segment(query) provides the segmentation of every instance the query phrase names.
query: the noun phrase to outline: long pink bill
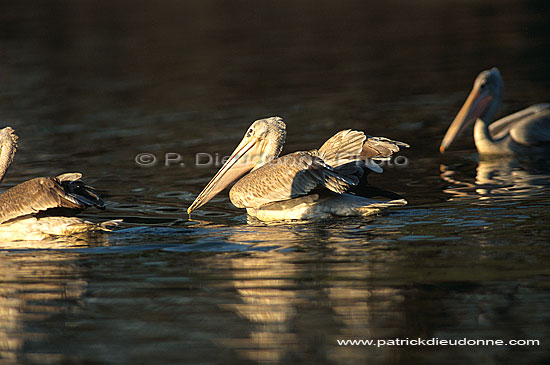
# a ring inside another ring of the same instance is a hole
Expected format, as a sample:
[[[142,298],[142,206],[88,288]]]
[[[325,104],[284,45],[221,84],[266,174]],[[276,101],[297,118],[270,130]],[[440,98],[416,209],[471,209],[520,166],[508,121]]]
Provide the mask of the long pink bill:
[[[251,170],[255,166],[257,159],[257,155],[253,154],[258,140],[247,138],[242,141],[226,162],[197,197],[192,204],[187,210],[188,214],[204,205],[220,192],[232,183]]]
[[[480,89],[476,86],[472,91],[462,107],[451,124],[444,137],[440,146],[440,152],[443,153],[460,134],[468,126],[475,120],[483,115],[489,106],[493,97],[488,91]]]

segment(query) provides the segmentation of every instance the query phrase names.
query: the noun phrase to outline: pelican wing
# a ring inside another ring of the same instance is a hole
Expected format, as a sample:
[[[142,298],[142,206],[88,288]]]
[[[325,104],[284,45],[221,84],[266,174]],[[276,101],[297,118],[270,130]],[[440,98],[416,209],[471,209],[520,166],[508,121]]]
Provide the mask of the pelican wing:
[[[318,150],[318,155],[328,164],[333,167],[336,167],[347,163],[351,160],[357,160],[360,153],[361,153],[364,142],[366,138],[365,134],[362,132],[348,129],[339,132],[325,142]]]
[[[330,166],[337,169],[341,166],[356,167],[363,165],[355,163],[360,160],[365,160],[366,167],[376,172],[382,172],[382,168],[377,164],[368,160],[375,159],[386,158],[397,152],[402,148],[409,148],[408,144],[383,137],[375,137],[366,135],[362,132],[348,129],[339,132],[324,143],[318,151],[318,155]],[[357,174],[357,172],[349,171],[337,171],[346,175]]]
[[[49,178],[43,177],[30,180],[15,186],[0,195],[0,224],[23,216],[32,215],[52,209],[60,209],[77,212],[82,210],[89,206],[95,206],[99,208],[104,208],[104,203],[93,188],[89,187],[80,181],[81,174],[74,173],[61,175],[55,178]]]
[[[536,104],[522,110],[509,115],[490,124],[489,129],[490,134],[495,141],[509,134],[513,128],[515,128],[516,124],[528,120],[541,118],[546,112],[546,116],[550,110],[550,104],[546,103],[541,104]]]
[[[338,173],[330,166],[313,152],[306,152],[302,151],[283,156],[251,172],[236,183],[230,191],[230,198],[232,203],[239,208],[258,208],[266,204],[281,201],[306,195],[318,186],[322,186],[336,193],[343,193],[358,182],[360,178],[353,176],[345,176]]]
[[[510,131],[510,135],[516,143],[524,145],[532,145],[544,143],[550,143],[550,105],[545,109],[541,109],[535,113],[532,114],[514,124]]]
[[[379,137],[367,136],[367,139],[362,147],[361,156],[372,159],[389,157],[395,153],[399,152],[403,148],[409,148],[410,146],[403,142],[393,140],[383,137]]]

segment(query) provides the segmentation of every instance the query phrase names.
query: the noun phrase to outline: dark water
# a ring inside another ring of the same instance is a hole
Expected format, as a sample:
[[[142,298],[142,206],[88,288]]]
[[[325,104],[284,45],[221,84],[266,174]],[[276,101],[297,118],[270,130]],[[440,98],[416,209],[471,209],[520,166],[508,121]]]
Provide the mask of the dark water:
[[[20,149],[3,187],[37,176],[81,170],[109,203],[106,212],[90,211],[83,216],[97,220],[124,218],[120,233],[31,243],[0,243],[0,363],[273,363],[541,363],[550,361],[550,285],[549,168],[547,160],[477,159],[471,135],[461,138],[444,157],[437,152],[442,135],[459,108],[479,71],[498,65],[505,80],[503,115],[535,103],[550,101],[550,9],[546,1],[389,1],[381,4],[359,1],[274,1],[257,3],[234,1],[101,1],[0,2],[0,126],[12,125],[20,136]],[[187,220],[185,209],[218,168],[194,166],[196,153],[230,154],[252,120],[274,115],[281,115],[288,125],[287,151],[317,147],[339,129],[352,128],[409,142],[413,148],[403,153],[409,164],[388,166],[382,176],[373,176],[372,183],[404,194],[410,205],[373,219],[351,218],[293,224],[266,224],[248,220],[245,213],[231,205],[225,192]],[[390,347],[338,346],[337,339],[435,338],[444,339],[539,339],[541,346],[396,346]],[[159,163],[149,168],[138,167],[134,159],[139,153],[153,153]],[[166,165],[166,153],[179,154],[183,160]]]

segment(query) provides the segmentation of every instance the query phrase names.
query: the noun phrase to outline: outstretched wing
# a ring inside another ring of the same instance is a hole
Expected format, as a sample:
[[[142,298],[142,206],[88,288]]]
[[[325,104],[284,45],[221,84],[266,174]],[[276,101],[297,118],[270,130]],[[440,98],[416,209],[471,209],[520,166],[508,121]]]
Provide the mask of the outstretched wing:
[[[376,172],[382,172],[381,166],[370,160],[382,159],[389,157],[403,148],[409,148],[409,145],[403,142],[393,140],[383,137],[375,137],[366,135],[362,132],[353,130],[343,130],[336,134],[324,143],[319,150],[319,156],[329,165],[334,168],[346,165],[360,166],[356,163],[350,165],[350,162],[365,161],[366,167]]]
[[[365,164],[368,169],[381,174],[384,170],[374,161],[386,159],[404,148],[409,148],[410,146],[403,142],[393,140],[383,137],[376,137],[367,135],[367,139],[364,144],[360,155],[365,160]]]
[[[239,208],[258,208],[269,203],[290,199],[306,195],[318,186],[322,186],[336,193],[342,193],[358,182],[358,177],[349,177],[338,174],[334,169],[313,153],[307,152],[296,152],[277,159],[249,173],[236,183],[230,191],[230,198],[232,203]]]
[[[372,159],[389,157],[395,153],[399,152],[403,148],[409,148],[410,146],[406,143],[389,139],[384,137],[379,137],[367,136],[367,139],[364,144],[361,152],[361,156]]]
[[[104,203],[94,189],[80,181],[81,174],[75,173],[61,175],[55,178],[50,178],[42,177],[33,179],[20,184],[8,190],[0,195],[0,224],[23,216],[32,215],[52,209],[64,209],[76,213],[90,206],[95,206],[101,209],[104,209]]]
[[[336,167],[358,159],[363,147],[365,141],[367,137],[363,132],[347,129],[349,130],[342,130],[326,141],[318,150],[318,155],[328,164],[333,167]]]

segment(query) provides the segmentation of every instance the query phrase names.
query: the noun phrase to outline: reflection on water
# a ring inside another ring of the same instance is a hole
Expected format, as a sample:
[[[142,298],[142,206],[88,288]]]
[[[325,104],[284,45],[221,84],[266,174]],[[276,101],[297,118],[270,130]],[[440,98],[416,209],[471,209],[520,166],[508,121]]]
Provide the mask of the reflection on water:
[[[283,1],[258,3],[211,1],[167,1],[151,6],[150,1],[36,1],[2,2],[0,14],[0,126],[11,124],[22,138],[16,160],[0,190],[34,177],[81,170],[89,183],[98,188],[108,205],[105,211],[87,211],[83,217],[90,220],[125,219],[118,233],[15,244],[0,242],[0,363],[322,363],[345,364],[384,363],[542,363],[548,359],[547,347],[338,347],[336,339],[441,338],[541,339],[550,339],[549,299],[549,168],[547,162],[506,159],[478,160],[471,138],[463,138],[443,157],[438,152],[439,142],[479,71],[496,65],[507,77],[502,114],[508,114],[531,104],[550,101],[548,62],[550,35],[549,2],[512,0],[410,1]],[[410,143],[407,166],[385,168],[384,175],[372,174],[372,183],[405,196],[410,205],[370,219],[348,218],[291,224],[266,224],[249,218],[222,193],[189,220],[185,210],[217,169],[192,164],[197,153],[228,155],[242,137],[242,132],[253,120],[274,115],[283,116],[289,129],[284,153],[318,147],[339,129],[352,128]],[[186,166],[137,167],[135,155],[180,153]]]
[[[109,246],[115,242],[110,237],[109,233],[99,232],[85,232],[87,233],[78,234],[71,236],[53,236],[44,240],[24,241],[0,241],[0,250],[7,250],[12,249],[16,250],[23,249],[39,250],[50,249],[71,249],[80,248],[103,247]]]
[[[65,312],[76,310],[82,305],[82,296],[86,292],[87,282],[80,277],[80,268],[70,260],[76,255],[65,254],[31,255],[22,251],[21,253],[0,253],[0,360],[15,363],[23,359],[27,361],[39,363],[51,363],[60,361],[64,358],[58,353],[49,353],[42,348],[35,348],[31,343],[42,343],[47,344],[50,340],[51,332],[55,327],[50,328],[47,323],[55,323],[55,317]]]
[[[297,274],[295,266],[278,255],[270,255],[266,257],[257,257],[253,261],[248,257],[231,259],[230,263],[234,278],[232,282],[241,302],[224,307],[233,311],[251,323],[251,330],[245,338],[233,338],[221,340],[223,344],[236,349],[243,358],[256,361],[284,361],[287,351],[297,351],[298,336],[293,331],[293,324],[296,314],[296,293],[292,289],[294,285],[293,281]]]
[[[443,191],[456,197],[466,197],[476,194],[480,200],[503,199],[522,199],[539,196],[546,196],[550,183],[550,176],[544,167],[548,161],[537,159],[535,155],[532,160],[523,161],[514,157],[485,157],[478,161],[476,172],[475,181],[468,182],[469,178],[463,175],[468,171],[454,171],[447,166],[441,164],[441,178],[452,186]]]

